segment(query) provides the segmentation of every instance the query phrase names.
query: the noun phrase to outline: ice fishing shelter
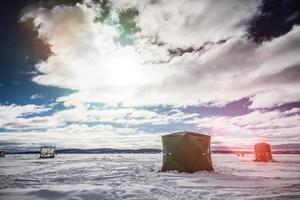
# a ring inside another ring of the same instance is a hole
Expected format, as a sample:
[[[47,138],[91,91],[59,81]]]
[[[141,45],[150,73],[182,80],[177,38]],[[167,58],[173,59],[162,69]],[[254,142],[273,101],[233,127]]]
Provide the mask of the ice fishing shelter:
[[[257,143],[255,146],[255,161],[260,161],[265,162],[270,161],[272,160],[272,156],[271,149],[270,145],[266,143]]]
[[[0,151],[0,157],[5,157],[5,151]]]
[[[191,132],[178,132],[171,134],[162,136],[163,150],[163,160],[162,171],[176,170],[180,172],[190,172],[190,173],[203,170],[208,171],[213,171],[213,167],[212,163],[210,147],[210,136],[202,134]]]
[[[40,147],[40,158],[53,158],[55,157],[55,153],[56,147],[54,146],[44,146]]]

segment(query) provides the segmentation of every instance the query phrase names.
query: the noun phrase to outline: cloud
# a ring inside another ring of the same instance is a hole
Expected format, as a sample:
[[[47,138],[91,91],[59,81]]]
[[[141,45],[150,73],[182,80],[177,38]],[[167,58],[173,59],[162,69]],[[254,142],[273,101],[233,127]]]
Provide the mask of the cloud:
[[[150,125],[153,127],[160,125],[166,125],[174,123],[180,123],[198,116],[200,114],[193,113],[189,114],[177,109],[173,109],[167,112],[157,112],[143,109],[127,108],[99,108],[91,106],[79,105],[54,112],[50,115],[40,116],[32,116],[28,117],[24,116],[16,116],[9,118],[3,117],[2,128],[13,131],[19,130],[24,131],[29,130],[31,131],[36,129],[51,130],[63,129],[70,124],[76,126],[75,124],[81,124],[89,127],[93,127],[96,125],[86,125],[89,124],[112,124],[124,127],[140,126],[145,125]],[[8,115],[13,115],[13,113],[8,113]]]
[[[167,1],[168,0],[154,1],[149,0],[145,1],[135,1],[130,0],[126,1],[112,1],[112,5],[117,11],[121,11],[125,8],[134,8],[138,10],[139,14],[136,20],[137,26],[141,28],[141,34],[143,35],[157,37],[159,41],[166,43],[174,47],[198,47],[208,42],[217,42],[232,37],[239,37],[245,35],[249,20],[259,12],[259,7],[262,1],[240,1],[236,0],[228,2],[220,0],[211,1],[209,0],[199,1],[189,0]]]
[[[139,125],[143,124],[145,121],[150,120],[151,127],[154,127],[158,115],[144,110],[125,110],[113,112],[112,110],[107,110],[105,114],[98,114],[99,119],[93,115],[93,119],[100,122],[107,121],[121,123],[121,127],[110,124],[98,124],[94,125],[86,123],[69,123],[62,126],[53,126],[47,122],[44,125],[48,128],[43,132],[36,130],[28,132],[17,132],[13,130],[8,133],[4,132],[0,134],[0,141],[29,144],[36,144],[34,146],[46,144],[52,144],[62,148],[101,148],[105,147],[126,148],[161,148],[161,140],[160,136],[168,132],[162,131],[158,131],[154,134],[142,129],[141,131],[140,126],[134,127],[136,120],[132,122],[131,117],[140,121]],[[197,115],[191,115],[187,117],[182,117],[182,112],[177,110],[170,111],[169,118],[175,121],[179,120],[183,123],[197,126],[200,132],[207,134],[212,136],[212,142],[213,146],[244,148],[252,148],[255,143],[265,141],[273,145],[297,143],[300,139],[299,134],[300,108],[294,108],[284,111],[277,110],[271,111],[261,111],[257,110],[245,115],[233,117],[223,116],[218,116],[204,117]],[[127,122],[130,126],[128,127],[122,125],[126,121],[127,117],[123,118],[120,116],[130,116]],[[66,122],[71,119],[65,118]],[[87,123],[90,118],[86,118]],[[91,113],[88,114],[91,118]],[[78,115],[80,113],[74,112]]]
[[[285,111],[276,110],[270,111],[262,111],[256,110],[248,114],[240,116],[233,117],[221,116],[216,116],[201,118],[195,118],[189,122],[185,122],[188,123],[197,124],[199,128],[205,130],[213,136],[213,140],[222,143],[226,146],[241,146],[246,145],[251,146],[258,142],[266,141],[272,144],[284,144],[291,143],[296,141],[300,141],[299,133],[300,129],[299,127],[300,119],[300,108],[293,108]]]
[[[86,125],[82,125],[74,124],[63,128],[51,129],[41,132],[37,131],[33,132],[5,132],[1,133],[0,137],[0,141],[4,141],[9,142],[18,143],[21,145],[14,145],[14,147],[22,148],[37,147],[47,144],[48,145],[54,145],[58,148],[126,148],[130,148],[134,149],[141,148],[161,148],[160,142],[160,134],[147,134],[142,132],[135,129],[127,128],[116,128],[109,125],[99,125],[92,127]]]
[[[150,42],[138,33],[134,37],[136,42],[132,45],[122,45],[115,40],[122,36],[117,24],[94,22],[99,12],[99,7],[79,3],[72,7],[58,6],[51,10],[41,9],[26,14],[22,17],[22,21],[32,18],[40,37],[50,45],[52,53],[48,59],[36,65],[39,74],[32,79],[39,84],[73,89],[79,91],[66,97],[62,97],[57,100],[71,104],[85,102],[99,102],[113,105],[122,104],[128,106],[149,106],[166,105],[177,106],[200,105],[223,105],[249,96],[252,102],[249,108],[256,108],[271,107],[300,100],[300,93],[296,89],[299,85],[298,76],[300,63],[298,54],[299,50],[300,29],[297,25],[287,34],[262,44],[255,43],[242,36],[246,34],[245,29],[247,20],[256,13],[259,3],[255,1],[247,2],[235,1],[229,4],[218,0],[216,4],[205,1],[201,2],[189,1],[183,5],[181,1],[169,2],[172,9],[167,10],[167,2],[161,2],[157,4],[143,3],[114,3],[112,8],[118,13],[121,5],[127,7],[136,6],[139,12],[136,20],[142,31],[152,26],[143,26],[143,20],[152,20],[151,24],[156,24],[162,33],[152,32],[166,38],[166,45],[161,46]],[[167,54],[169,46],[175,45],[175,40],[191,46],[188,42],[193,40],[205,43],[197,37],[203,38],[206,42],[229,38],[229,31],[232,37],[224,43],[205,45],[201,52],[188,52],[180,56],[173,57]],[[173,25],[181,12],[181,18],[201,19],[199,23],[186,24],[181,23]],[[161,13],[148,18],[150,12],[166,13],[170,20],[165,20],[161,26]],[[223,38],[212,35],[221,24],[225,31]],[[194,35],[186,37],[188,41],[179,36],[181,30],[185,30]],[[235,20],[224,25],[223,20],[228,19]],[[169,26],[175,26],[175,31],[168,30]],[[201,12],[194,12],[194,8],[200,8]],[[165,36],[166,32],[175,36]],[[233,9],[239,12],[227,12]],[[236,17],[243,14],[243,18]],[[157,15],[158,19],[151,19]],[[201,18],[204,12],[206,17]],[[210,36],[217,39],[207,38]]]
[[[192,126],[196,125],[198,129],[213,136],[213,144],[236,145],[250,145],[261,140],[267,140],[275,144],[299,141],[299,109],[296,108],[282,112],[278,110],[264,110],[300,100],[300,77],[300,26],[295,26],[286,34],[262,43],[257,43],[247,38],[249,22],[259,11],[260,1],[161,1],[146,1],[111,1],[110,6],[110,14],[105,21],[98,20],[101,10],[99,4],[87,3],[78,3],[73,6],[57,6],[52,9],[40,8],[27,13],[22,17],[21,21],[32,20],[39,37],[50,47],[51,53],[48,58],[35,66],[38,73],[34,74],[33,81],[41,85],[72,89],[74,93],[56,98],[57,104],[64,105],[63,110],[54,110],[48,115],[41,114],[51,109],[46,106],[29,105],[25,106],[11,105],[0,105],[0,126],[10,133],[1,134],[0,139],[24,143],[33,141],[37,144],[51,143],[67,147],[109,147],[120,146],[133,147],[160,146],[160,130],[155,130],[156,135],[149,132],[156,127],[176,124]],[[244,98],[250,99],[249,114],[234,117],[222,116],[204,117],[197,113],[184,113],[182,107],[190,106],[221,106]],[[129,8],[137,10],[137,14],[131,21],[138,31],[124,31],[124,17],[120,16]],[[186,49],[191,49],[176,55],[170,54],[170,50]],[[165,106],[170,109],[164,111],[157,109]],[[39,97],[36,93],[31,99]]]
[[[0,127],[3,128],[4,128],[5,124],[15,123],[16,120],[21,117],[25,117],[29,115],[35,114],[39,114],[50,110],[52,108],[50,108],[46,106],[42,106],[30,104],[22,106],[13,104],[9,105],[1,105],[0,103]]]
[[[223,44],[214,46],[200,55],[197,53],[186,53],[167,64],[168,76],[164,77],[164,82],[158,87],[143,90],[149,93],[158,91],[160,98],[165,94],[179,101],[168,103],[198,104],[203,104],[211,102],[221,105],[247,97],[251,97],[252,103],[249,108],[260,108],[277,106],[285,103],[299,101],[300,97],[300,93],[297,89],[300,83],[298,78],[299,72],[300,62],[298,54],[300,47],[299,43],[300,39],[300,26],[295,26],[289,33],[273,40],[262,44],[257,44],[243,38],[230,39]]]
[[[44,97],[40,94],[34,94],[29,98],[32,99],[40,99]]]

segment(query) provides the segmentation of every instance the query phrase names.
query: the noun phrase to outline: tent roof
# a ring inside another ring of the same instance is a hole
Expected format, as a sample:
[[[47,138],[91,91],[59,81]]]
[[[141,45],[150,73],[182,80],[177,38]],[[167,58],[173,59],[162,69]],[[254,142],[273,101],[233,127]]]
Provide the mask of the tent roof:
[[[167,136],[165,137],[174,136],[181,136],[188,135],[200,137],[209,137],[211,136],[195,132],[183,131],[181,132],[177,132],[166,135],[165,135],[162,137]]]
[[[57,148],[54,146],[42,146],[39,148]]]
[[[267,143],[256,143],[255,146],[271,146]]]

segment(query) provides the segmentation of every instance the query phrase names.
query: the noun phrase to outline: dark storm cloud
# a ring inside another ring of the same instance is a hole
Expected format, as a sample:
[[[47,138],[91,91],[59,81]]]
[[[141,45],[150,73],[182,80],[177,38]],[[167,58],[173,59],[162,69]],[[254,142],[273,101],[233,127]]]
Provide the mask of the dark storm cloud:
[[[262,5],[260,9],[260,14],[254,17],[250,23],[249,30],[249,37],[253,39],[258,42],[261,42],[266,40],[270,40],[273,38],[278,37],[290,31],[295,24],[300,24],[300,17],[299,13],[300,9],[300,1],[296,0],[264,0]]]

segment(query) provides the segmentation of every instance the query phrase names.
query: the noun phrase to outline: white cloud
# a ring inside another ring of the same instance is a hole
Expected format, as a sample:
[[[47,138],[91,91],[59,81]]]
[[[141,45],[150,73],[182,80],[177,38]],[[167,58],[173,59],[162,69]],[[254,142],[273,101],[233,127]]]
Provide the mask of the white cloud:
[[[29,98],[32,99],[40,99],[44,97],[40,94],[34,94]]]
[[[18,118],[25,117],[32,114],[39,114],[43,112],[45,112],[51,109],[51,108],[44,106],[42,106],[30,104],[22,106],[13,104],[9,105],[1,105],[0,103],[0,127],[4,128],[5,124],[11,124],[15,123]]]
[[[179,109],[173,109],[167,112],[157,112],[149,110],[129,108],[96,108],[92,106],[83,106],[73,107],[59,111],[47,116],[36,116],[26,118],[27,114],[39,113],[45,111],[42,107],[37,109],[33,106],[27,106],[25,109],[20,106],[13,106],[14,110],[6,106],[5,112],[7,118],[2,118],[2,123],[1,127],[11,131],[9,133],[3,132],[0,135],[0,141],[6,141],[29,144],[54,144],[61,148],[77,147],[82,148],[116,147],[127,148],[138,148],[149,147],[160,148],[160,136],[167,133],[156,131],[156,135],[140,128],[147,124],[153,128],[157,125],[168,125],[174,123],[190,125],[196,125],[199,131],[211,135],[213,144],[219,146],[238,147],[251,148],[255,142],[266,141],[273,145],[280,144],[296,143],[300,141],[299,134],[300,112],[300,108],[293,108],[289,110],[283,111],[276,110],[272,111],[264,111],[256,110],[248,114],[234,117],[222,116],[203,117],[198,114],[188,114]],[[14,116],[9,119],[7,116]],[[45,129],[41,132],[37,130]],[[2,105],[1,109],[4,110]]]
[[[187,123],[197,124],[199,128],[203,129],[209,132],[213,136],[213,140],[224,143],[224,145],[229,146],[234,146],[253,145],[254,143],[264,141],[269,142],[272,144],[299,143],[300,139],[299,135],[300,129],[299,125],[300,121],[300,112],[299,108],[295,108],[285,111],[273,110],[275,111],[261,111],[257,110],[245,115],[233,117],[222,116],[215,116],[203,118],[195,118]]]
[[[139,15],[136,20],[137,25],[141,28],[141,34],[147,36],[158,37],[159,40],[174,47],[198,47],[207,42],[218,42],[221,40],[231,37],[238,37],[244,35],[248,26],[248,21],[259,12],[258,11],[261,1],[244,1],[234,0],[229,2],[220,0],[204,0],[200,1],[188,0],[182,0],[170,1],[166,0],[154,1],[150,0],[142,1],[136,1],[129,0],[125,1],[113,1],[112,5],[117,11],[121,11],[125,8],[135,8],[139,11]]]
[[[68,108],[58,111],[57,111],[50,115],[42,116],[35,116],[29,117],[23,116],[8,118],[3,117],[2,123],[2,127],[8,130],[22,130],[43,129],[47,130],[58,129],[56,128],[62,129],[69,124],[74,124],[78,123],[81,124],[92,123],[101,124],[110,123],[117,124],[122,127],[133,126],[139,126],[147,124],[153,127],[157,125],[165,125],[175,123],[181,123],[185,121],[193,118],[199,116],[199,114],[190,114],[182,112],[181,110],[175,109],[168,112],[159,113],[154,111],[142,109],[126,108],[93,108],[92,106],[78,105],[75,107]],[[13,113],[9,113],[8,115],[13,115]],[[81,131],[79,128],[79,132]]]
[[[123,46],[117,40],[122,37],[117,24],[94,22],[95,17],[99,14],[99,7],[95,5],[90,6],[78,3],[74,6],[57,6],[51,10],[41,8],[24,15],[21,20],[32,19],[39,36],[49,45],[52,52],[48,59],[37,64],[36,68],[39,72],[32,80],[39,84],[72,89],[77,91],[68,96],[58,97],[57,102],[63,104],[66,108],[46,116],[37,115],[25,117],[29,114],[37,114],[48,110],[43,106],[30,105],[24,106],[10,105],[0,106],[0,126],[11,131],[20,130],[45,129],[44,133],[36,132],[22,133],[24,137],[19,137],[21,133],[1,134],[0,138],[22,142],[36,141],[42,143],[59,143],[66,146],[111,147],[122,145],[127,147],[158,146],[160,139],[157,135],[148,134],[135,127],[143,125],[166,125],[177,123],[197,124],[200,129],[210,131],[213,136],[213,142],[236,145],[242,141],[249,146],[259,140],[266,139],[275,144],[300,140],[299,135],[299,109],[294,109],[283,112],[256,110],[247,115],[235,117],[218,116],[203,118],[197,114],[188,114],[179,109],[174,109],[169,112],[158,112],[142,107],[147,106],[169,105],[175,107],[194,105],[221,105],[247,97],[251,100],[250,109],[268,108],[300,100],[300,76],[300,26],[294,26],[292,30],[286,34],[261,44],[256,43],[245,38],[248,22],[258,11],[259,1],[186,1],[113,1],[113,20],[118,21],[117,13],[126,7],[136,7],[139,13],[135,20],[142,31],[132,35],[135,44]],[[204,45],[202,50],[176,56],[167,54],[170,48],[198,47]],[[90,102],[112,105],[101,108],[89,106]],[[208,43],[227,39],[224,43]],[[117,124],[116,128],[107,124]],[[161,45],[155,43],[156,38]]]
[[[71,105],[86,102],[99,102],[113,105],[122,104],[128,106],[148,106],[167,105],[180,106],[204,104],[209,105],[222,105],[246,97],[251,97],[252,103],[251,108],[272,107],[300,99],[298,74],[300,61],[299,55],[300,27],[296,26],[287,34],[260,45],[241,37],[245,33],[243,28],[235,32],[231,29],[239,22],[230,22],[228,33],[233,32],[234,37],[223,44],[208,45],[200,52],[187,53],[172,59],[167,55],[168,45],[158,46],[147,42],[146,38],[136,35],[136,45],[128,46],[123,46],[114,41],[120,36],[117,26],[100,23],[94,23],[94,19],[97,15],[98,7],[88,7],[84,4],[77,4],[73,7],[58,6],[51,10],[41,9],[24,15],[22,20],[32,18],[41,38],[50,44],[50,48],[53,53],[47,60],[36,65],[37,70],[43,73],[34,77],[34,81],[40,84],[49,85],[73,89],[79,91],[69,96],[59,98],[58,101]],[[188,15],[187,9],[193,7],[215,7],[217,12],[210,12],[204,9],[208,16],[202,24],[209,27],[213,26],[212,31],[216,33],[213,20],[222,22],[224,13],[231,19],[238,19],[237,15],[245,14],[245,20],[256,13],[257,2],[247,2],[235,1],[229,5],[223,1],[217,1],[216,5],[209,2],[188,2],[183,7],[182,2],[168,3],[175,8],[169,15],[173,16],[179,9],[183,15]],[[140,14],[137,20],[142,21],[144,13],[148,8],[153,11],[154,4],[137,4]],[[192,28],[181,25],[176,28],[185,29],[191,33],[201,35],[205,28],[190,30]],[[157,12],[164,12],[166,2],[161,2]],[[165,21],[164,27],[172,26],[175,19],[170,21]],[[237,12],[225,12],[234,8],[242,8]],[[156,61],[171,59],[170,62],[162,63]],[[191,45],[181,38],[175,40]],[[188,40],[197,38],[189,35]],[[177,37],[167,36],[173,40]],[[160,23],[155,19],[152,23]],[[162,27],[157,30],[165,31]],[[168,31],[172,34],[177,31]],[[191,12],[192,16],[197,12]],[[205,40],[209,39],[203,36]],[[208,31],[209,35],[213,35]]]
[[[281,144],[298,143],[300,140],[299,134],[300,112],[299,108],[294,108],[289,110],[283,111],[276,110],[272,111],[261,111],[257,110],[245,115],[233,117],[223,116],[202,117],[198,115],[183,115],[181,111],[175,110],[169,112],[170,116],[159,115],[145,110],[131,110],[131,109],[119,111],[107,110],[105,114],[97,114],[100,120],[121,123],[135,124],[135,120],[141,125],[149,119],[153,128],[157,119],[169,118],[168,122],[175,121],[179,121],[186,124],[197,125],[200,132],[211,135],[214,146],[250,148],[256,143],[263,141],[270,143],[273,145]],[[37,131],[1,133],[0,137],[0,141],[13,141],[18,143],[35,144],[52,144],[56,145],[60,148],[100,148],[104,147],[127,148],[161,148],[161,136],[167,132],[148,133],[139,129],[139,127],[133,128],[127,127],[122,125],[118,128],[112,125],[99,124],[97,125],[90,125],[79,123],[71,123],[68,125],[50,127],[48,120],[43,126],[47,126],[47,130],[42,132]],[[126,123],[126,118],[122,121],[124,115],[130,117]],[[53,121],[60,119],[57,116]],[[71,118],[63,118],[67,121]],[[79,111],[72,114],[79,114]],[[86,121],[90,120],[87,116]],[[95,113],[91,116],[95,117]],[[172,117],[171,113],[175,113]],[[63,115],[61,113],[56,115]]]
[[[20,148],[24,144],[29,145],[29,147],[35,146],[39,147],[41,145],[49,144],[57,146],[57,148],[121,148],[119,149],[128,148],[134,149],[143,148],[161,148],[161,141],[160,134],[150,134],[144,133],[135,129],[125,128],[116,128],[109,125],[99,125],[92,127],[85,125],[80,125],[72,125],[62,128],[50,129],[45,132],[10,132],[6,133],[4,132],[0,134],[0,141],[12,141],[15,143],[20,143]]]

